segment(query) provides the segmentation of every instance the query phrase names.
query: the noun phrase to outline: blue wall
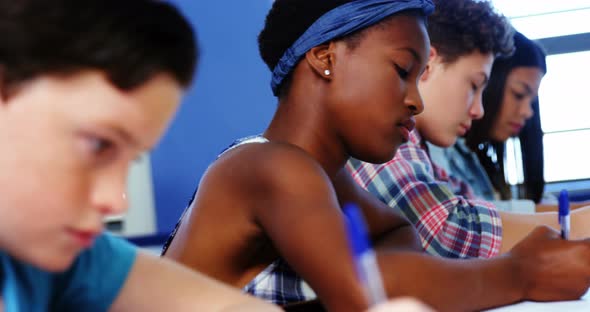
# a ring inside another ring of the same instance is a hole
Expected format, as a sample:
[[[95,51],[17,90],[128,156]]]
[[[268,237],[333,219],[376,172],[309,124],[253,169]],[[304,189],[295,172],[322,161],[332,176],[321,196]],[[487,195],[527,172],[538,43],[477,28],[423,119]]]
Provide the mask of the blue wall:
[[[181,214],[206,167],[215,159],[217,153],[237,138],[262,132],[272,117],[276,105],[269,86],[270,73],[259,57],[256,41],[257,35],[262,28],[265,16],[271,5],[271,0],[228,0],[224,1],[190,0],[171,1],[176,4],[191,21],[196,28],[201,50],[201,55],[196,82],[188,93],[178,114],[169,131],[152,155],[152,165],[156,206],[157,227],[159,232],[170,232]]]

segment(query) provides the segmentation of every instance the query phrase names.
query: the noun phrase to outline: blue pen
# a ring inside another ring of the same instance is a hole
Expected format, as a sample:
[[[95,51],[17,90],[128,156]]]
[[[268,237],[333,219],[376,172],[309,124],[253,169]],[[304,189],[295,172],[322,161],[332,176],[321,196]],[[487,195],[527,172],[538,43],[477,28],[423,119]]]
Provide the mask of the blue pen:
[[[567,190],[561,190],[558,200],[559,205],[558,216],[558,220],[560,225],[561,231],[561,237],[567,240],[569,239],[570,229],[570,210],[569,199]]]
[[[345,204],[343,211],[347,219],[347,229],[349,241],[353,252],[354,260],[356,266],[359,279],[365,290],[366,295],[369,300],[370,305],[374,305],[386,300],[386,294],[384,289],[380,271],[377,263],[375,254],[370,245],[364,219],[357,205],[353,204]]]

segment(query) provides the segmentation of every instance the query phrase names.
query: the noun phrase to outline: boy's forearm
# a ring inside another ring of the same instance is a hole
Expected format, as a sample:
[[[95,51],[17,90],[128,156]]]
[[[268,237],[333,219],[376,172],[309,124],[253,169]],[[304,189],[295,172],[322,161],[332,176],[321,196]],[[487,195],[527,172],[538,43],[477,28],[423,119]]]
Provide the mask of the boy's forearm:
[[[535,205],[535,208],[536,212],[557,212],[558,208],[557,204],[548,204],[540,203]],[[586,209],[590,208],[590,201],[586,201],[582,202],[571,202],[570,205],[570,209],[572,210],[576,210],[582,208]]]
[[[375,248],[378,250],[412,250],[421,252],[424,250],[416,230],[413,226],[408,224],[404,226],[399,227],[383,235],[375,240]]]
[[[590,238],[590,207],[586,206],[586,207],[578,209],[571,211],[571,222],[570,235],[571,239],[585,239]]]
[[[499,211],[502,221],[502,242],[500,251],[502,254],[508,251],[525,237],[539,225],[547,225],[554,229],[558,230],[558,225],[557,214],[548,212],[546,213],[523,214]]]
[[[210,278],[200,273],[191,270],[169,260],[158,258],[150,254],[140,252],[130,273],[118,297],[110,308],[111,312],[122,311],[163,311],[167,309],[173,311],[280,311],[279,307],[242,293],[237,289]]]
[[[538,226],[545,225],[550,227],[558,231],[560,230],[556,212],[549,212],[530,214],[522,214],[506,212],[499,212],[502,218],[503,228],[503,236],[501,250],[502,253],[507,252],[517,243],[529,234],[532,230]],[[571,212],[571,232],[570,234],[572,239],[582,239],[590,237],[590,207],[583,207],[575,210]]]

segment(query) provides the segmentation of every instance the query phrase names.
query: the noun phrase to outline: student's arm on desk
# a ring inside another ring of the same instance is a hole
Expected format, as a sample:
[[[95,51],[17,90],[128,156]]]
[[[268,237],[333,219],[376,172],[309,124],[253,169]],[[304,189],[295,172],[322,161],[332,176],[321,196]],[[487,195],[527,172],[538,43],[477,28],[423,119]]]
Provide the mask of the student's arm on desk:
[[[557,232],[545,227],[540,227],[535,230],[507,254],[490,259],[459,260],[435,258],[415,253],[394,253],[386,254],[380,253],[379,258],[382,272],[388,282],[395,276],[395,283],[387,283],[389,294],[413,296],[429,304],[439,311],[473,311],[510,304],[524,300],[541,301],[575,300],[586,292],[590,283],[590,241],[563,241]]]
[[[558,217],[556,212],[547,212],[531,214],[524,214],[499,211],[502,221],[502,226],[503,230],[502,237],[501,253],[506,252],[530,233],[535,227],[543,225],[548,226],[559,231]],[[571,211],[571,223],[570,234],[572,239],[581,239],[590,237],[590,206],[588,206]]]
[[[110,311],[194,311],[281,311],[278,307],[246,295],[239,291],[166,259],[160,258],[140,252],[122,289],[112,306]]]
[[[506,255],[493,259],[460,260],[440,258],[403,250],[377,251],[377,256],[388,297],[410,296],[422,301],[440,311],[470,311],[504,305],[524,300],[563,300],[577,298],[587,290],[590,279],[590,243],[566,241],[561,240],[558,233],[541,227]],[[318,165],[306,155],[282,155],[279,161],[273,162],[274,153],[267,151],[265,161],[267,168],[257,168],[264,178],[257,177],[256,181],[267,181],[261,187],[256,207],[256,221],[268,236],[281,255],[290,265],[314,290],[328,311],[359,311],[367,308],[367,301],[359,284],[346,237],[343,215],[332,182]],[[281,165],[280,173],[276,170],[277,164]]]
[[[540,203],[535,205],[535,208],[536,212],[557,212],[558,210],[558,206],[554,204],[546,204]],[[585,201],[581,202],[570,202],[570,208],[571,210],[575,210],[581,208],[590,206],[590,201]]]

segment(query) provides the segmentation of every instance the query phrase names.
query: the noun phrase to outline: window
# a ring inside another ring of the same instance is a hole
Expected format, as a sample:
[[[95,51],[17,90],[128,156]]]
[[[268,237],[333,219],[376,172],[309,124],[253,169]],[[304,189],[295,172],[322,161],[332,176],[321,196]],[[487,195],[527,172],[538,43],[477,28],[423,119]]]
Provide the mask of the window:
[[[546,133],[583,129],[590,129],[590,95],[587,93],[590,88],[590,82],[588,79],[588,72],[590,69],[590,51],[552,55],[547,56],[547,65],[548,71],[543,80],[539,91],[539,95],[541,112],[541,122],[543,130]]]
[[[586,22],[590,19],[590,6],[589,8],[579,9],[575,10],[541,14],[533,16],[514,18],[512,20],[514,27],[531,39],[535,39],[560,36],[590,32],[590,23]],[[546,25],[552,25],[549,27]]]
[[[497,9],[510,19],[515,28],[531,39],[536,39],[563,36],[590,32],[590,23],[586,22],[590,19],[590,0],[495,0],[492,2]]]
[[[582,130],[578,131],[569,131],[557,133],[545,133],[543,141],[544,141],[545,179],[548,182],[554,182],[571,180],[588,179],[590,176],[590,166],[588,153],[580,150],[580,142],[590,142],[590,130]],[[582,143],[582,148],[586,151],[587,145]]]
[[[590,7],[590,0],[563,0],[559,1],[555,0],[493,0],[492,2],[497,9],[509,18],[519,18],[529,16],[566,11],[577,10],[577,9]]]

